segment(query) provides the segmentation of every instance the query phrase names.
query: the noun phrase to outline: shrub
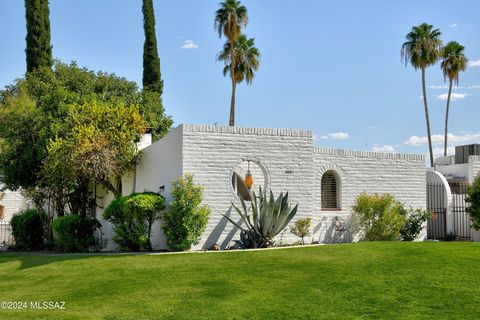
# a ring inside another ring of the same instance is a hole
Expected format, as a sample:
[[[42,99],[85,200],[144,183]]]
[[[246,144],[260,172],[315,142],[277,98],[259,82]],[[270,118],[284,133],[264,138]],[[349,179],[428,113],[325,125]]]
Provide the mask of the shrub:
[[[30,250],[36,250],[41,249],[44,245],[44,228],[42,220],[45,220],[45,212],[34,209],[27,209],[16,214],[12,217],[11,221],[12,233],[15,239],[15,247],[19,249]]]
[[[406,222],[406,211],[401,203],[395,200],[393,196],[388,194],[381,195],[379,194],[370,195],[366,194],[360,194],[357,198],[352,208],[355,214],[358,215],[359,222],[364,232],[364,239],[368,241],[380,241],[399,240],[401,236],[400,233]]]
[[[291,229],[291,232],[295,235],[301,238],[302,244],[304,245],[305,243],[304,238],[310,235],[311,222],[312,218],[301,218],[296,221]]]
[[[275,236],[282,232],[297,212],[298,208],[298,203],[292,210],[288,197],[288,192],[285,194],[281,193],[276,200],[271,190],[270,197],[267,197],[267,192],[260,189],[258,198],[253,191],[251,199],[249,202],[252,213],[250,215],[245,201],[240,197],[242,211],[232,203],[232,206],[240,216],[246,228],[243,227],[228,216],[224,215],[225,218],[241,230],[241,239],[236,241],[237,245],[248,248],[260,248],[273,246]],[[250,244],[250,247],[246,247],[246,244]]]
[[[119,246],[122,251],[151,251],[152,249],[150,238],[153,224],[155,220],[159,219],[159,212],[165,208],[165,198],[157,193],[148,192],[142,193],[133,193],[127,196],[118,197],[110,203],[103,213],[103,217],[114,224],[113,229],[115,233],[113,239]]]
[[[467,187],[467,192],[465,200],[468,205],[466,209],[467,212],[470,216],[472,221],[472,225],[476,230],[480,230],[480,176],[477,176],[474,180],[472,184]]]
[[[53,224],[53,228],[56,234],[56,245],[61,250],[73,252],[85,252],[89,251],[90,247],[95,246],[97,242],[94,234],[96,230],[101,228],[101,224],[97,219],[90,217],[82,216],[75,214],[71,214],[65,216],[56,218]]]
[[[420,209],[415,210],[411,209],[406,213],[406,221],[404,225],[400,231],[402,241],[414,241],[419,235],[422,229],[424,223],[431,217],[431,213]]]
[[[173,199],[170,203],[170,207],[169,211],[163,214],[164,222],[162,229],[167,239],[167,244],[171,250],[180,251],[189,250],[192,245],[198,244],[201,237],[206,228],[211,210],[207,205],[200,205],[203,200],[202,192],[204,188],[194,184],[192,175],[188,174],[173,182],[171,194]]]

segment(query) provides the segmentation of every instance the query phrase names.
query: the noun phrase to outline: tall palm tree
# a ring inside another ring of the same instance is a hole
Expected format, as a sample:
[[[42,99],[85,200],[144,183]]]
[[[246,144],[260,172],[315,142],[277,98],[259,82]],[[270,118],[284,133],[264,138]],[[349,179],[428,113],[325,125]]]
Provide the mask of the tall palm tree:
[[[454,41],[450,41],[443,49],[442,54],[442,60],[441,67],[444,77],[444,81],[449,80],[449,88],[447,100],[445,122],[444,150],[444,156],[448,155],[447,154],[448,125],[449,110],[453,83],[454,81],[458,88],[459,78],[459,73],[466,70],[468,62],[468,60],[464,54],[465,47]]]
[[[228,40],[230,47],[234,47],[234,45],[241,33],[241,27],[247,25],[248,21],[248,16],[246,7],[241,4],[240,1],[234,0],[225,0],[219,4],[220,8],[216,11],[215,18],[215,22],[214,26],[220,36],[225,35]],[[234,127],[235,119],[235,100],[236,84],[234,67],[235,63],[231,63],[230,74],[232,84],[232,88],[230,112],[229,125]],[[230,61],[234,62],[234,52],[231,51]]]
[[[257,71],[260,65],[260,51],[255,47],[254,38],[247,39],[246,35],[240,35],[234,45],[234,49],[232,52],[230,43],[227,41],[224,45],[223,50],[218,55],[218,60],[224,61],[225,65],[223,71],[224,77],[229,72],[231,76],[231,71],[233,68],[234,72],[235,84],[241,83],[244,79],[250,86],[255,75],[255,71]]]
[[[402,45],[401,52],[401,56],[404,61],[406,66],[409,62],[416,70],[421,68],[422,78],[422,89],[426,123],[431,167],[433,167],[433,151],[432,147],[430,123],[428,110],[428,106],[426,93],[425,74],[425,69],[429,66],[435,64],[438,60],[442,42],[440,38],[441,32],[437,29],[433,29],[433,26],[423,22],[421,25],[412,27],[412,29],[406,36],[407,41]]]

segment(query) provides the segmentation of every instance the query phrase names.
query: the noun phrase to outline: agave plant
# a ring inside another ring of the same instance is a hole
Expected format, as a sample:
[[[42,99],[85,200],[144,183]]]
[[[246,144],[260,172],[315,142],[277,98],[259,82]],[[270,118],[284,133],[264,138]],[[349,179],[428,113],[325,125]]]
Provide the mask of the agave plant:
[[[281,193],[276,200],[271,190],[269,199],[266,190],[264,191],[260,188],[258,198],[253,191],[251,202],[249,201],[250,206],[248,208],[246,202],[240,197],[241,209],[236,206],[232,202],[232,206],[240,216],[242,221],[246,228],[234,221],[229,217],[224,215],[225,218],[241,230],[241,241],[237,241],[242,247],[257,248],[268,247],[274,245],[274,237],[284,229],[295,215],[298,209],[298,203],[292,208],[289,204],[288,193]]]

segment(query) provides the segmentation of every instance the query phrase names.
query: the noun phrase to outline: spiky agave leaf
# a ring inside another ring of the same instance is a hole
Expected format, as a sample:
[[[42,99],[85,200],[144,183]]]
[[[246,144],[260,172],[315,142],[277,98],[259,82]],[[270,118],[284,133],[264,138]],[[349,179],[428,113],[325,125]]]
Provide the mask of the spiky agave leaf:
[[[276,200],[271,190],[268,198],[267,191],[260,188],[258,197],[253,191],[250,203],[252,212],[251,217],[248,213],[249,209],[243,199],[241,199],[243,212],[232,203],[232,206],[241,217],[243,221],[247,225],[248,231],[242,228],[242,232],[248,232],[255,234],[254,247],[263,247],[272,244],[273,238],[284,229],[296,214],[298,210],[298,203],[292,210],[289,204],[289,193],[281,193]],[[229,218],[224,215],[228,220],[240,228],[240,226]]]
[[[234,225],[240,229],[241,231],[248,232],[248,231],[249,230],[245,229],[236,222],[230,218],[230,217],[225,214],[220,214],[223,216]]]

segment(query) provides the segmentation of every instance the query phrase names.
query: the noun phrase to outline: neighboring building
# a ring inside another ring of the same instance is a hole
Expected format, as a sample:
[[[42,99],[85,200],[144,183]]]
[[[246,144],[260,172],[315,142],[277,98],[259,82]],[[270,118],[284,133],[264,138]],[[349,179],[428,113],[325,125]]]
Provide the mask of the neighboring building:
[[[275,194],[288,191],[292,203],[299,203],[299,210],[296,218],[309,217],[313,219],[312,240],[327,243],[352,239],[345,229],[354,199],[361,193],[390,193],[408,206],[425,209],[426,197],[425,159],[423,155],[411,154],[396,154],[314,147],[311,131],[280,129],[272,129],[183,124],[174,129],[164,138],[143,149],[142,159],[134,171],[123,178],[123,194],[146,191],[162,192],[169,202],[171,182],[186,173],[194,174],[194,181],[204,187],[204,201],[212,210],[207,229],[196,249],[207,248],[216,243],[226,249],[238,235],[238,231],[221,214],[229,214],[233,219],[237,219],[236,213],[229,212],[232,202],[239,203],[239,196],[244,196],[243,178],[247,170],[251,171],[254,181],[253,190],[258,190],[259,186],[272,190]],[[99,220],[104,209],[113,197],[98,187],[97,194],[99,201],[96,215]],[[158,222],[154,227],[152,242],[155,249],[166,249],[166,242]],[[111,224],[102,220],[105,244],[105,250],[114,250],[116,246],[112,240]],[[287,242],[299,241],[288,228],[276,241]]]
[[[429,221],[429,237],[440,239],[449,238],[456,239],[480,241],[480,232],[471,229],[471,222],[466,210],[465,196],[467,187],[480,173],[480,144],[463,145],[455,147],[455,155],[441,157],[435,160],[435,167],[427,172],[427,205],[430,210],[437,213],[436,221]]]
[[[455,147],[455,155],[437,158],[435,162],[435,171],[442,173],[451,186],[455,188],[455,184],[464,182],[471,183],[478,174],[479,176],[480,168],[480,144],[459,146]]]

